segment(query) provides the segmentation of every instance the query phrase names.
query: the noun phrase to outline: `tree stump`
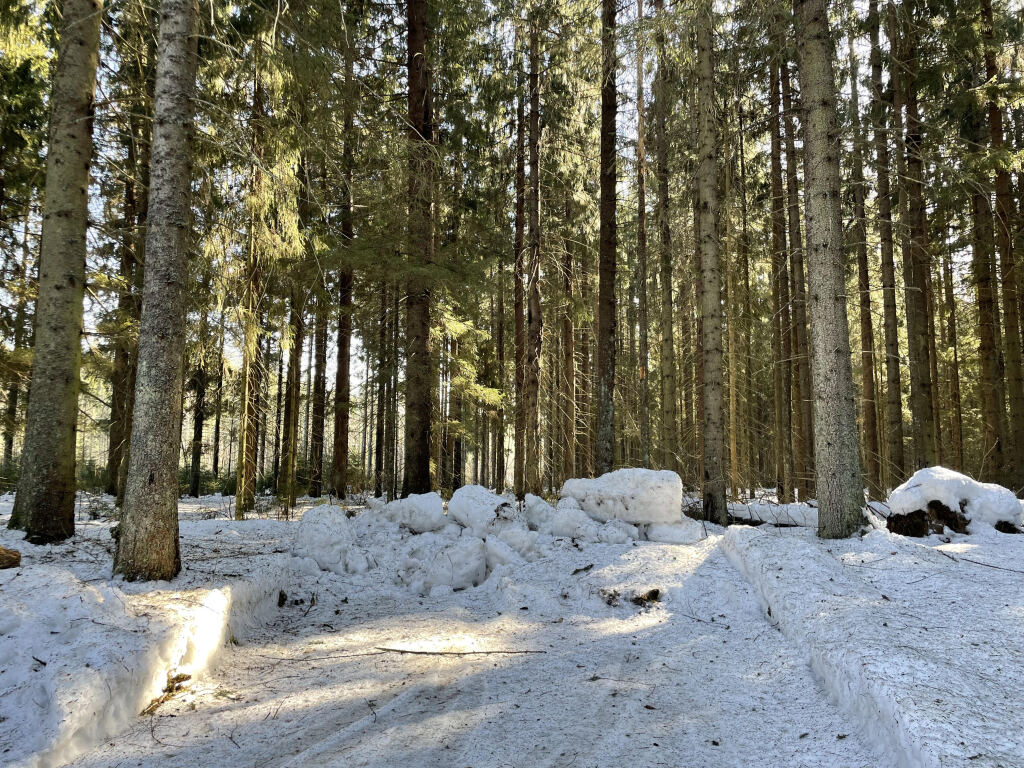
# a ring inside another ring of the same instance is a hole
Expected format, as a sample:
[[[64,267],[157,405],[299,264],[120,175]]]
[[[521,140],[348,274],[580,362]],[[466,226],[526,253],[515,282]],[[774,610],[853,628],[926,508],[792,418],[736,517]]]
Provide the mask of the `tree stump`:
[[[21,555],[18,551],[5,548],[0,545],[0,569],[19,567],[21,564]]]

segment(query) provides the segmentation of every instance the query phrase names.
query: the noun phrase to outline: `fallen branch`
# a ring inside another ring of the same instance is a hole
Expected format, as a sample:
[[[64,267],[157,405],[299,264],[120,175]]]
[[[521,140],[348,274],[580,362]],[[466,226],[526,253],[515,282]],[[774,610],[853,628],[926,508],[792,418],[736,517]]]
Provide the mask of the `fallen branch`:
[[[429,651],[405,649],[385,647],[376,647],[376,651],[418,655],[452,655],[456,656],[477,655],[505,655],[528,654],[546,654],[546,650],[505,650],[483,651]]]
[[[965,557],[958,557],[939,549],[935,549],[938,553],[956,562],[965,562],[994,569],[1020,574],[1024,574],[1024,570],[1014,569],[980,561]]]

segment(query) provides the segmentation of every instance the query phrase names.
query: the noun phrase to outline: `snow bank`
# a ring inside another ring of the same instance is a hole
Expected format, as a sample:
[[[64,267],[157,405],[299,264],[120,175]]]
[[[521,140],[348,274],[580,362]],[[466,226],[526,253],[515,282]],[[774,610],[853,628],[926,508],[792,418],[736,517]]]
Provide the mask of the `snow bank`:
[[[1019,527],[1022,523],[1022,505],[1012,491],[995,484],[980,483],[962,474],[941,466],[919,470],[908,480],[893,491],[888,500],[891,515],[905,515],[928,508],[929,502],[939,502],[954,513],[961,512],[969,522],[968,530],[972,533],[977,533],[976,523],[993,526],[1001,522]]]
[[[164,689],[170,674],[198,675],[205,671],[225,643],[263,619],[276,602],[280,570],[264,567],[252,581],[235,581],[213,589],[170,590],[166,582],[144,585],[101,580],[85,583],[64,566],[35,564],[8,572],[0,583],[0,732],[4,764],[21,768],[44,768],[61,765],[127,726]]]
[[[682,505],[682,484],[678,475],[672,471],[631,468],[613,471],[594,479],[571,479],[566,481],[561,490],[561,496],[574,498],[589,516],[601,522],[617,519],[637,524],[663,523],[668,524],[680,522]]]
[[[728,531],[721,546],[730,560],[750,582],[765,607],[766,615],[796,647],[803,651],[830,695],[857,721],[860,733],[869,734],[904,768],[941,768],[971,765],[999,766],[1024,765],[1019,735],[1019,691],[1024,685],[1024,667],[1018,662],[1024,653],[1024,604],[1017,574],[1011,570],[1024,553],[1024,536],[1003,536],[990,529],[971,541],[932,548],[878,529],[861,538],[820,542],[807,530],[769,530],[735,527]],[[956,555],[968,545],[972,562],[960,562]],[[977,568],[976,561],[994,566]]]

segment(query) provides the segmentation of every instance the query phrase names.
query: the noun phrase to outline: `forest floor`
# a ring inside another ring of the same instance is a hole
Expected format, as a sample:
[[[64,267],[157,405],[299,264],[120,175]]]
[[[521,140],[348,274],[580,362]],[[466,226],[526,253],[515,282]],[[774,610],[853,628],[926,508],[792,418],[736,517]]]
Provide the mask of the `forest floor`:
[[[85,520],[75,541],[55,547],[30,547],[15,532],[0,534],[0,543],[23,550],[22,580],[38,591],[32,572],[64,585],[63,603],[101,589],[100,600],[77,599],[89,629],[59,640],[69,624],[30,620],[23,605],[0,611],[0,670],[29,662],[13,682],[0,671],[0,701],[14,702],[35,675],[52,682],[51,697],[68,697],[65,708],[33,715],[0,704],[0,760],[22,765],[129,766],[574,766],[847,766],[1024,766],[1019,730],[1019,692],[1024,684],[1024,591],[1021,587],[1024,537],[989,533],[914,541],[880,531],[842,542],[821,543],[803,528],[713,528],[694,544],[565,542],[533,562],[496,570],[481,586],[421,594],[389,578],[382,566],[362,573],[324,572],[289,554],[298,523],[263,519],[231,522],[229,500],[182,503],[183,574],[172,583],[145,588],[109,580],[109,523]],[[104,664],[103,654],[75,651],[88,642],[115,644],[119,658],[143,654],[156,624],[174,606],[200,602],[207,614],[224,584],[233,589],[233,606],[220,612],[232,642],[219,654],[192,622],[193,649],[134,671],[133,682],[145,671],[193,668],[195,676],[148,705],[96,686],[71,697],[54,666],[77,678],[84,663]],[[23,746],[89,697],[123,713],[41,759]],[[0,571],[0,600],[21,595],[10,571]],[[0,526],[10,510],[0,498]],[[28,655],[25,639],[40,641]],[[25,636],[29,624],[46,630]]]

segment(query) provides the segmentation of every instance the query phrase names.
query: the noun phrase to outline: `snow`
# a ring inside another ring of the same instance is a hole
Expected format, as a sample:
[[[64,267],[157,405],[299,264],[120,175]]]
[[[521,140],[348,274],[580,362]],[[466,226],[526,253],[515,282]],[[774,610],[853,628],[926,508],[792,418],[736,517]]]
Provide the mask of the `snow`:
[[[274,544],[273,527],[283,525],[265,521],[246,521],[225,532],[223,520],[181,522],[185,558],[197,549],[222,555],[220,564],[246,572],[228,575],[226,567],[207,570],[208,562],[198,560],[172,583],[130,584],[110,577],[112,546],[109,521],[79,520],[76,538],[50,547],[28,545],[20,532],[1,530],[0,544],[22,551],[22,568],[0,571],[0,756],[5,767],[38,768],[61,765],[134,722],[140,711],[164,689],[170,675],[184,674],[198,679],[208,668],[229,639],[243,638],[250,629],[264,624],[276,599],[286,559],[280,554],[260,554]]]
[[[807,530],[736,528],[727,532],[723,546],[731,561],[751,581],[770,617],[793,644],[802,650],[834,699],[857,723],[861,733],[871,734],[902,766],[928,768],[965,765],[1024,766],[1024,747],[1021,742],[1019,692],[1024,686],[1024,597],[1018,567],[1024,556],[1024,537],[999,533],[990,528],[979,535],[913,540],[877,529],[860,538],[824,542]]]
[[[383,513],[386,518],[407,528],[414,533],[420,533],[441,530],[447,523],[444,512],[443,499],[436,493],[432,492],[425,494],[413,494],[403,499],[399,499],[386,504],[383,508]]]
[[[817,529],[818,525],[818,510],[816,506],[806,502],[782,504],[770,501],[754,500],[747,502],[728,502],[728,510],[730,515],[737,520],[746,520],[756,524],[766,524],[774,526],[796,526]]]
[[[823,768],[891,768],[892,764],[832,705],[796,652],[764,620],[750,587],[721,554],[716,534],[695,545],[564,543],[543,558],[495,573],[480,587],[456,592],[436,588],[427,597],[370,575],[296,570],[284,590],[304,603],[288,602],[262,632],[222,657],[211,676],[73,763],[78,768],[176,765],[431,768],[446,766],[618,766],[701,765],[710,768],[800,766]],[[658,588],[659,600],[636,606],[631,598]],[[398,531],[410,539],[438,536]]]
[[[612,471],[594,479],[571,479],[564,482],[560,496],[574,498],[588,515],[601,522],[617,519],[636,524],[659,523],[676,523],[680,521],[682,512],[682,484],[678,475],[672,471],[631,468]]]
[[[1001,521],[1020,527],[1022,523],[1022,505],[1013,492],[999,485],[978,482],[955,471],[939,466],[919,470],[909,479],[893,491],[888,500],[891,514],[904,515],[914,511],[926,509],[929,501],[938,501],[953,511],[962,511],[970,522],[968,529],[972,534],[980,531],[978,524],[992,526]]]
[[[821,541],[805,528],[723,528],[683,518],[668,522],[594,521],[571,494],[554,506],[535,496],[517,504],[482,488],[469,486],[444,508],[439,497],[357,508],[322,505],[298,511],[299,520],[231,520],[231,498],[182,501],[183,574],[171,583],[129,584],[110,577],[109,519],[82,520],[75,540],[46,548],[24,544],[20,532],[0,532],[0,543],[23,551],[24,567],[0,572],[0,751],[2,765],[100,767],[188,765],[363,766],[636,766],[911,768],[1024,766],[1019,734],[1019,691],[1024,685],[1024,591],[1019,588],[1024,539],[984,526],[971,535],[910,540],[878,528],[855,540]],[[150,715],[138,716],[166,684],[168,672],[195,676]],[[0,526],[9,509],[0,497]]]
[[[500,516],[508,517],[514,508],[513,502],[478,485],[468,485],[461,487],[454,492],[448,506],[449,515],[460,524],[469,529],[477,536],[482,537],[486,535],[488,526]]]

